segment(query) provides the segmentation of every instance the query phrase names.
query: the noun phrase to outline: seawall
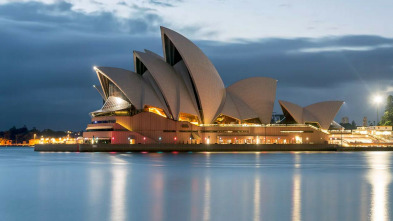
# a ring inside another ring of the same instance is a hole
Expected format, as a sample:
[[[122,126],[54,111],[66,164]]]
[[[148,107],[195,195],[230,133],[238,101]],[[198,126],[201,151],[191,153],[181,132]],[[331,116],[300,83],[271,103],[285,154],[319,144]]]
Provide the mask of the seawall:
[[[53,145],[48,144],[44,145],[36,145],[34,150],[37,151],[71,152],[145,152],[170,152],[174,151],[183,152],[207,152],[205,151],[218,152],[255,151],[337,151],[338,147],[337,145],[325,144],[135,144],[131,145],[127,144],[85,144],[65,145],[61,144]]]

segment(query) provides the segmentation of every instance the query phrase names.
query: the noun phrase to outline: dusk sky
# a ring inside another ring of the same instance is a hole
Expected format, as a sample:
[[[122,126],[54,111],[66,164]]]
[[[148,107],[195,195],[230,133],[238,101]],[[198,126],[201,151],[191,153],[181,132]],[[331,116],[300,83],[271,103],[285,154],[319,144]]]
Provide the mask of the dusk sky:
[[[13,126],[35,127],[39,129],[50,128],[57,130],[83,130],[90,119],[89,112],[100,109],[102,104],[101,97],[91,85],[100,85],[92,66],[110,66],[133,70],[132,50],[148,49],[162,55],[162,50],[159,26],[165,26],[178,32],[190,39],[206,53],[216,67],[226,86],[245,78],[257,76],[271,77],[278,80],[275,111],[281,113],[277,100],[285,100],[304,106],[324,100],[341,100],[346,101],[335,120],[339,122],[344,115],[360,125],[364,116],[376,121],[376,109],[370,98],[376,94],[386,96],[393,93],[393,12],[393,0],[361,1],[349,0],[343,1],[301,0],[297,1],[219,0],[214,1],[196,0],[136,0],[130,1],[108,0],[35,0],[0,0],[0,108],[0,130],[6,130]]]

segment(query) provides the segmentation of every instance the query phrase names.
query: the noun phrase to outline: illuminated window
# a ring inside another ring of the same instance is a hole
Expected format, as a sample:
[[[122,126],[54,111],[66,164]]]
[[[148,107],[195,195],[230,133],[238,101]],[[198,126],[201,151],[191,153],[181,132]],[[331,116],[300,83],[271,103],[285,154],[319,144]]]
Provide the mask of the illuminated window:
[[[216,119],[214,123],[217,124],[240,124],[240,120],[237,119],[223,114],[220,114]]]
[[[199,124],[198,117],[194,115],[185,113],[180,113],[179,116],[179,121],[184,121],[192,123],[192,124],[197,125]]]
[[[144,111],[154,113],[163,117],[167,118],[167,117],[163,109],[160,108],[147,105],[145,105]]]
[[[242,122],[245,124],[262,124],[259,118],[254,118],[250,119],[247,119]]]

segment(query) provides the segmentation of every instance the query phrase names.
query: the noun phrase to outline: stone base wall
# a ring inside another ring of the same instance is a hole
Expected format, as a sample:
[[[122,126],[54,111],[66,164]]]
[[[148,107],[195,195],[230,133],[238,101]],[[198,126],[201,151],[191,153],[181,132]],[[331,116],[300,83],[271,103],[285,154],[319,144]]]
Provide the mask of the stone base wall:
[[[137,144],[133,145],[125,144],[80,144],[78,145],[38,145],[35,147],[35,151],[50,151],[67,152],[65,151],[74,152],[145,152],[170,152],[174,151],[181,152],[220,152],[255,151],[336,151],[339,146],[327,144],[251,144],[183,144]]]

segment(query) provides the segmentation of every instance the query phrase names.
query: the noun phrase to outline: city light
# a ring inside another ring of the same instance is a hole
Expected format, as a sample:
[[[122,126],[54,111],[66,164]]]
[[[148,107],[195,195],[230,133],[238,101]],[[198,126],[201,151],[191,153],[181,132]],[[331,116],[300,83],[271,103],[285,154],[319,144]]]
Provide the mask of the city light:
[[[374,95],[373,102],[377,104],[378,104],[382,103],[383,99],[382,96],[378,95],[377,95],[375,97]]]
[[[377,116],[376,125],[380,124],[379,123],[379,104],[383,102],[383,100],[382,96],[378,95],[376,95],[373,97],[373,101],[376,105],[377,112]]]

